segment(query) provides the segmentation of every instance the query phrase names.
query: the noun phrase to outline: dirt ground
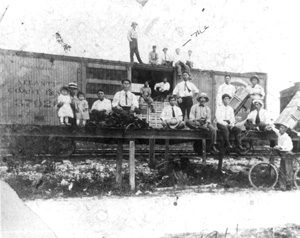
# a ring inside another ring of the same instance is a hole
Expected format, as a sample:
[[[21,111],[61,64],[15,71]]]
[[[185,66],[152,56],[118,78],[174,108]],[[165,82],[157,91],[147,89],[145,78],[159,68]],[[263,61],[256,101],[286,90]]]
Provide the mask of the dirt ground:
[[[26,201],[27,205],[49,226],[58,237],[103,237],[107,238],[132,237],[140,238],[147,237],[231,237],[300,237],[299,202],[300,191],[280,192],[260,192],[251,190],[246,191],[203,193],[183,192],[177,194],[178,200],[174,194],[157,194],[149,196],[114,197],[93,197]],[[173,205],[176,200],[177,206]]]

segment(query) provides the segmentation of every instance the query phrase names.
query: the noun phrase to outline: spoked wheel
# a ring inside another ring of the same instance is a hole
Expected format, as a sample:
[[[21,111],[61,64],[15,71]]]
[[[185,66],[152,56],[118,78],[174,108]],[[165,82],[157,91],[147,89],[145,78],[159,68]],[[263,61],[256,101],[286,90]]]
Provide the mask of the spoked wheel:
[[[252,166],[249,172],[249,179],[250,183],[254,188],[259,189],[273,189],[276,184],[278,180],[278,172],[275,166],[269,163],[265,162],[260,162]]]
[[[298,168],[294,174],[294,183],[298,190],[299,188],[300,190],[300,169]]]

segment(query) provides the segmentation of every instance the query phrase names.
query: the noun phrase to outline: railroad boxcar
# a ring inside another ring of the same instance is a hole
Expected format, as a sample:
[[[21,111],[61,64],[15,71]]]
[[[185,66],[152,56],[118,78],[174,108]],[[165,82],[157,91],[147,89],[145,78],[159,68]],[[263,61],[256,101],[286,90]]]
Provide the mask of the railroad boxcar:
[[[85,93],[90,107],[97,97],[96,92],[100,87],[105,91],[107,98],[112,99],[114,94],[121,88],[121,79],[128,78],[132,80],[133,88],[137,88],[148,80],[152,89],[156,83],[167,77],[172,90],[178,82],[174,68],[165,66],[155,66],[147,64],[139,64],[126,62],[56,55],[18,51],[0,49],[0,93],[1,97],[0,112],[0,124],[39,125],[59,125],[59,121],[54,107],[60,86],[66,85],[70,82],[76,82],[80,90]],[[206,92],[210,99],[208,103],[214,116],[216,108],[216,95],[218,88],[224,81],[224,76],[229,73],[232,78],[232,83],[238,87],[244,87],[250,84],[249,78],[255,74],[259,75],[260,79],[260,83],[266,91],[267,83],[267,74],[254,72],[248,73],[237,73],[195,69],[191,69],[192,81],[202,92]],[[156,105],[159,110],[153,114],[148,112],[145,116],[148,121],[152,122],[152,126],[160,127],[158,120],[160,112],[164,104],[156,101]],[[237,115],[243,118],[250,109],[250,102],[247,102]]]

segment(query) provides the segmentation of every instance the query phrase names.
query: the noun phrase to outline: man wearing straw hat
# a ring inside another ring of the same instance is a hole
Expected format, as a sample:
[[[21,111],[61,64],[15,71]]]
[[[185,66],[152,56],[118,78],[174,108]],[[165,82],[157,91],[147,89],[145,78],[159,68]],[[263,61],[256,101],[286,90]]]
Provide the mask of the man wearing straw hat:
[[[250,95],[250,97],[252,100],[259,99],[263,100],[265,96],[264,88],[260,85],[259,86],[260,81],[259,77],[256,75],[255,75],[250,78],[250,81],[252,85],[247,87],[247,89]],[[254,104],[251,104],[251,111],[255,110],[255,108]]]
[[[252,101],[255,107],[255,110],[251,111],[247,117],[245,124],[244,124],[247,130],[252,129],[256,129],[260,131],[268,131],[272,129],[272,122],[269,114],[267,110],[263,109],[263,107],[264,105],[262,100],[260,99],[256,99]]]
[[[162,51],[163,51],[163,53],[161,57],[161,64],[167,66],[171,66],[172,64],[172,60],[169,54],[167,53],[168,49],[167,47],[164,47]]]
[[[284,123],[280,123],[279,126],[279,130],[275,128],[274,124],[272,128],[277,135],[278,137],[278,145],[274,147],[274,149],[281,158],[280,165],[280,170],[283,174],[284,175],[283,177],[281,173],[279,173],[279,185],[282,190],[290,190],[292,185],[293,177],[293,158],[291,158],[290,153],[288,153],[292,151],[293,147],[292,139],[291,138],[286,132],[289,127],[288,125]]]
[[[187,126],[192,129],[202,129],[207,130],[210,132],[211,138],[211,144],[210,148],[212,154],[215,154],[219,152],[216,148],[216,144],[217,134],[216,128],[211,124],[211,111],[209,107],[205,105],[209,100],[209,99],[206,93],[200,93],[197,99],[198,103],[200,104],[194,104],[191,109],[190,114],[190,118],[186,123]]]
[[[136,26],[139,25],[135,22],[132,22],[131,27],[132,28],[128,31],[127,38],[129,42],[130,50],[130,62],[134,62],[134,54],[135,54],[139,63],[143,63],[140,57],[138,47],[138,43],[137,38],[138,40],[138,35],[136,30]]]

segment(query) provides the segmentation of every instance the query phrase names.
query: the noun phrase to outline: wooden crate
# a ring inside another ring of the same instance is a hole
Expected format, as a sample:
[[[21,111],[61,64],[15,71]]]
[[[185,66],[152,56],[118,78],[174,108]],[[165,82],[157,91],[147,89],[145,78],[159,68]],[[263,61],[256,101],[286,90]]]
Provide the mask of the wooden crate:
[[[300,109],[299,111],[300,103],[300,91],[298,91],[294,96],[289,103],[281,113],[280,115],[275,122],[275,124],[278,123],[284,123],[288,125],[292,129],[296,128],[299,123],[300,119]]]
[[[243,105],[247,100],[249,96],[249,92],[243,87],[239,87],[236,91],[235,95],[233,97],[229,103],[229,105],[233,108],[235,112],[238,112]]]

